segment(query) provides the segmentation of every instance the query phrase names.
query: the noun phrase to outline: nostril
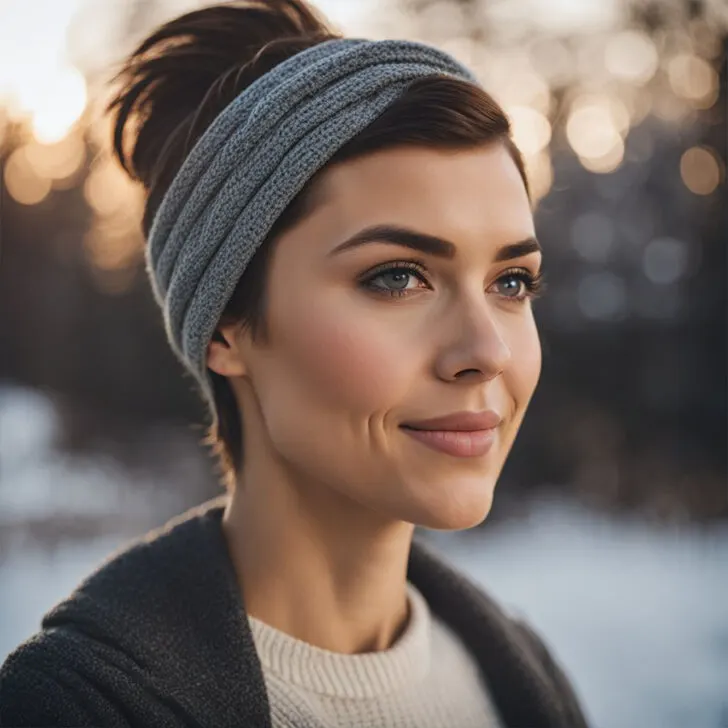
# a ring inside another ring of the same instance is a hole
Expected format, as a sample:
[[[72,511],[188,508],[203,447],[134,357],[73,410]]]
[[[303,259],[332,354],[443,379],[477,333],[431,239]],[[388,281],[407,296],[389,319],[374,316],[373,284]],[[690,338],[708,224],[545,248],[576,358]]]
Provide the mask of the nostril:
[[[482,372],[481,371],[477,369],[472,368],[470,369],[466,369],[459,372],[455,375],[456,379],[468,374],[469,373],[481,374]]]

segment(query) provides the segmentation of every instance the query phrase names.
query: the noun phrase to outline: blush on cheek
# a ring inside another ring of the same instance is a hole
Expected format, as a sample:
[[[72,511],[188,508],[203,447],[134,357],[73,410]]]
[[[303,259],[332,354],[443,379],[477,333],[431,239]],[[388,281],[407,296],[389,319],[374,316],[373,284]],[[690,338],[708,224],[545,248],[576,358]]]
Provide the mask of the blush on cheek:
[[[375,320],[367,320],[360,310],[347,312],[344,306],[330,306],[323,310],[318,307],[308,311],[305,320],[299,320],[298,325],[291,328],[288,340],[288,354],[297,373],[324,400],[331,399],[345,403],[355,411],[360,410],[368,414],[395,401],[404,388],[401,353],[391,339],[391,334]]]

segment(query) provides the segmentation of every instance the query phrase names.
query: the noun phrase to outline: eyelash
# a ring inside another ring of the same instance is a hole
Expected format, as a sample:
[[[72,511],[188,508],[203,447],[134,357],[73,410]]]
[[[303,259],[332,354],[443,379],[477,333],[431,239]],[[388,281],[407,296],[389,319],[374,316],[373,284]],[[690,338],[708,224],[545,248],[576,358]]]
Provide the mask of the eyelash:
[[[392,290],[372,285],[372,281],[387,273],[394,273],[403,271],[416,274],[422,282],[428,283],[425,276],[425,269],[423,265],[414,261],[398,261],[385,264],[367,274],[365,278],[361,280],[361,285],[366,289],[379,295],[383,295],[394,298],[402,298],[408,296],[413,289]],[[507,278],[515,278],[523,282],[524,292],[515,297],[503,296],[506,300],[516,301],[520,303],[524,302],[528,299],[533,300],[542,294],[545,286],[542,272],[534,275],[526,268],[512,268],[505,271],[498,277],[497,281]]]

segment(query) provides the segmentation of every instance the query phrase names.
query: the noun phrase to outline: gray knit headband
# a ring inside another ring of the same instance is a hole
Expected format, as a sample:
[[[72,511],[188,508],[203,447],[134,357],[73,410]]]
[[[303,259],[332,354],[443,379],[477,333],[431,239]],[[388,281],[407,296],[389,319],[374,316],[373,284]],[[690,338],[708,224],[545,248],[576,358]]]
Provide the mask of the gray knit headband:
[[[395,40],[375,41],[351,38],[330,40],[300,52],[273,68],[240,93],[218,116],[193,147],[167,191],[153,221],[146,251],[146,263],[155,297],[163,310],[166,332],[175,353],[198,380],[215,418],[214,401],[206,364],[206,350],[221,315],[249,261],[283,211],[311,177],[342,147],[384,112],[415,79],[444,74],[477,84],[473,74],[449,55],[433,47],[415,42]]]

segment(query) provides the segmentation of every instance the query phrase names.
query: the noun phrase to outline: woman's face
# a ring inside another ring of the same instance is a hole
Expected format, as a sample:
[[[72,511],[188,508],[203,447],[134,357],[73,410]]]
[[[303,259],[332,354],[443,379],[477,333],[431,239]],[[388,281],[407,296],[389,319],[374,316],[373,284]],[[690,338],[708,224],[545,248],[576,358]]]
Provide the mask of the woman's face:
[[[490,509],[494,488],[539,378],[541,363],[540,344],[525,281],[538,275],[540,262],[529,201],[515,164],[501,143],[462,151],[437,151],[420,147],[386,150],[332,167],[322,176],[321,198],[311,215],[280,237],[272,256],[266,309],[269,337],[265,344],[252,343],[244,331],[239,352],[245,376],[233,384],[239,394],[247,387],[255,397],[241,397],[246,435],[245,468],[288,478],[296,488],[316,487],[390,519],[438,529],[464,529],[482,522]],[[489,409],[501,420],[489,433],[415,435],[401,425],[461,412],[483,413]],[[456,441],[459,454],[426,444],[432,441]],[[411,242],[416,248],[394,243],[383,227],[400,229],[398,240]],[[372,227],[381,228],[360,244],[344,244]],[[470,449],[469,441],[487,443]]]

